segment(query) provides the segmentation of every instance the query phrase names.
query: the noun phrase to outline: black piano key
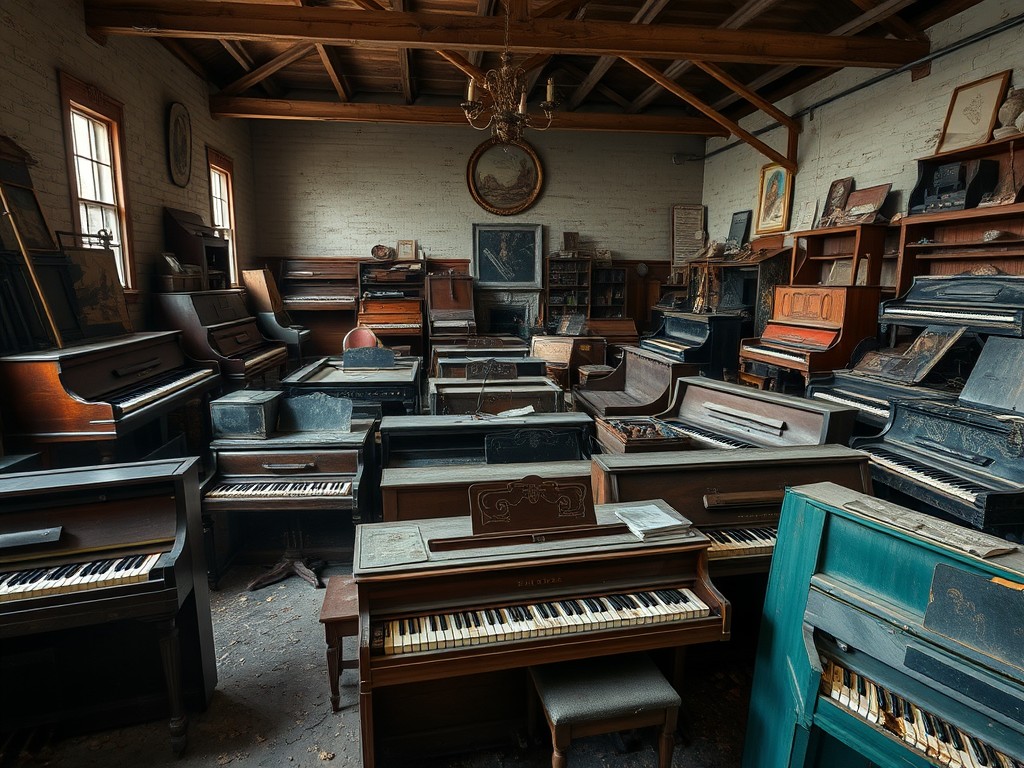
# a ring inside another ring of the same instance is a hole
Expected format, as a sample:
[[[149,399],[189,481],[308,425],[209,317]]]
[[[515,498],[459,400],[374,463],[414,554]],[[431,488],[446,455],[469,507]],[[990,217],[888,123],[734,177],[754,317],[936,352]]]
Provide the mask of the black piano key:
[[[949,726],[949,735],[950,741],[955,749],[963,752],[964,746],[957,728],[953,726]]]
[[[1001,766],[1002,763],[997,754],[992,746],[986,743],[982,745],[989,761],[994,766]]]
[[[983,766],[988,766],[988,758],[985,753],[985,750],[975,737],[968,735],[968,740],[975,758],[976,762]]]
[[[403,636],[407,634],[407,627],[405,619],[399,619],[399,636]]]
[[[895,717],[899,718],[903,716],[903,711],[902,702],[900,698],[897,694],[894,693],[890,694],[892,707],[892,711]]]
[[[474,611],[470,613],[474,627],[480,627],[482,622],[478,611]]]
[[[430,615],[429,620],[430,630],[436,633],[438,628],[438,624],[437,623],[434,615]]]
[[[453,614],[455,624],[455,628],[461,630],[463,627],[463,621],[461,613],[457,612]]]
[[[944,722],[940,717],[933,716],[936,733],[936,736],[941,743],[949,743],[949,734],[946,726]]]
[[[862,676],[858,675],[857,678],[857,690],[858,694],[862,696],[866,696],[867,692],[866,685]]]
[[[922,718],[924,725],[925,731],[928,736],[935,736],[935,729],[932,717],[928,712],[922,710]]]
[[[876,684],[875,689],[875,696],[878,709],[882,712],[885,712],[889,710],[888,703],[885,690],[881,686]]]
[[[442,630],[447,632],[449,629],[448,621],[445,615],[441,614],[439,618],[440,620],[440,625]]]

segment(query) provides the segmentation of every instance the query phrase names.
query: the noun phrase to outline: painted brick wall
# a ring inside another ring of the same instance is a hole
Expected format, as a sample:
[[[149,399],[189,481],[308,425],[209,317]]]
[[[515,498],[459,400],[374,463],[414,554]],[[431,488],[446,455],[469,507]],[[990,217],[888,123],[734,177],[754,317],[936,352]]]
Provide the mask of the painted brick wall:
[[[419,127],[276,121],[258,121],[253,127],[259,230],[258,255],[368,255],[374,243],[394,244],[398,239],[416,239],[426,254],[440,258],[471,258],[473,223],[509,222],[545,225],[545,251],[558,249],[562,231],[579,231],[582,242],[613,250],[615,258],[656,261],[670,258],[670,209],[673,204],[700,202],[702,164],[682,159],[702,152],[703,141],[697,137],[623,134],[549,132],[528,134],[541,159],[545,177],[544,193],[532,208],[516,216],[499,217],[476,206],[466,186],[466,165],[473,149],[489,135],[466,127]]]
[[[1019,68],[1012,82],[1024,87],[1024,69],[1020,69],[1019,44],[1022,27],[1016,27],[932,61],[931,74],[913,83],[909,72],[898,74],[817,109],[802,118],[798,159],[799,171],[794,184],[793,212],[806,200],[818,200],[819,209],[832,180],[853,175],[857,189],[892,182],[894,211],[906,209],[908,195],[917,181],[917,158],[933,154],[954,87],[1006,69]],[[743,144],[707,158],[705,165],[703,199],[708,208],[708,230],[711,236],[724,241],[733,212],[753,208],[756,221],[759,169],[769,160]],[[929,30],[933,52],[1022,12],[1020,0],[990,0]],[[776,104],[787,114],[793,114],[879,74],[878,70],[846,70]],[[785,152],[786,133],[778,127],[758,137],[777,150]],[[761,113],[741,120],[742,127],[753,131],[772,122]],[[726,140],[710,139],[706,147],[710,154],[726,144]]]
[[[155,41],[141,38],[110,38],[103,46],[86,36],[81,0],[4,0],[0,8],[0,115],[0,133],[10,136],[39,162],[30,172],[50,229],[71,230],[72,222],[57,73],[59,68],[124,103],[126,143],[126,185],[131,212],[138,287],[148,291],[154,261],[164,249],[163,210],[165,206],[200,212],[208,222],[210,209],[206,149],[207,143],[233,158],[236,178],[236,213],[240,254],[244,254],[253,242],[252,162],[248,124],[244,121],[214,121],[208,113],[206,84]],[[191,180],[186,188],[174,186],[166,166],[165,122],[170,102],[184,102],[190,113],[193,143]],[[139,315],[145,317],[144,306],[139,306]]]

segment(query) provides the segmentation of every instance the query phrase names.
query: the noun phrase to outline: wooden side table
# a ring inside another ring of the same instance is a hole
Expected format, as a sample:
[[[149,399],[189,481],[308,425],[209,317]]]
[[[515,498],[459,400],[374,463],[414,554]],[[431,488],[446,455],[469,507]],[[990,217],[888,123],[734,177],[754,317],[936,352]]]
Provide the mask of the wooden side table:
[[[344,637],[356,636],[358,632],[358,600],[355,582],[351,576],[340,575],[329,578],[319,620],[324,625],[327,647],[326,653],[331,694],[332,711],[336,712],[340,710],[340,699],[339,680],[343,669],[357,668],[357,658],[347,660],[343,658],[342,643]]]

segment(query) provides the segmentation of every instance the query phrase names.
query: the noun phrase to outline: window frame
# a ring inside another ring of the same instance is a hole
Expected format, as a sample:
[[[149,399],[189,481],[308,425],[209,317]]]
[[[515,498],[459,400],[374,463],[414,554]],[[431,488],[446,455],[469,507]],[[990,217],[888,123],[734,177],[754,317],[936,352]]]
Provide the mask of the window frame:
[[[73,227],[75,232],[85,234],[81,219],[78,174],[75,162],[73,128],[71,116],[72,108],[91,118],[107,124],[110,140],[117,214],[121,228],[120,237],[121,260],[126,291],[136,290],[136,265],[134,257],[132,225],[126,182],[126,164],[124,107],[122,103],[102,92],[97,86],[84,82],[61,70],[59,76],[62,115]]]
[[[214,169],[227,177],[227,210],[229,221],[228,229],[230,233],[228,240],[229,248],[229,281],[232,286],[240,286],[240,273],[238,263],[238,254],[237,231],[234,200],[234,165],[231,157],[207,145],[207,165],[210,200],[211,226],[217,227],[214,207],[213,184],[213,175]]]

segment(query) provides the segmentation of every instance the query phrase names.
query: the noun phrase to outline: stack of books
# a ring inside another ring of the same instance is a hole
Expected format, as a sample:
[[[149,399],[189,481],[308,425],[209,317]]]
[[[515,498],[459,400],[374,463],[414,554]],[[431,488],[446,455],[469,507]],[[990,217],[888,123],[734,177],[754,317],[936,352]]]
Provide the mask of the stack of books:
[[[654,505],[644,505],[623,508],[615,511],[616,516],[624,523],[635,536],[644,541],[673,537],[686,532],[690,529],[691,525],[690,521],[680,516],[674,516]]]

